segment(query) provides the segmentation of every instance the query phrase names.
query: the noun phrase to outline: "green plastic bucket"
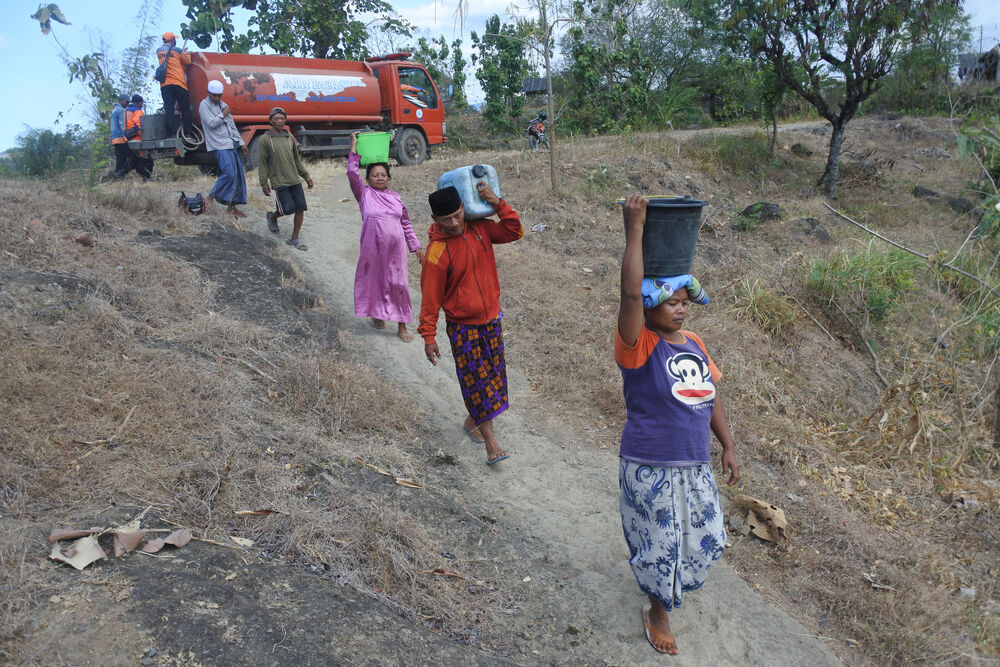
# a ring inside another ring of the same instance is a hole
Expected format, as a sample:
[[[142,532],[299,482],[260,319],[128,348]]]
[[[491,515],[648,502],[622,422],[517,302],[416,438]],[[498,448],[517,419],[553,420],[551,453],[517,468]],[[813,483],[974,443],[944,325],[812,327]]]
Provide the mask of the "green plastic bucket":
[[[360,166],[365,166],[372,163],[388,163],[390,142],[392,134],[389,132],[369,132],[358,134],[356,150],[361,159]]]

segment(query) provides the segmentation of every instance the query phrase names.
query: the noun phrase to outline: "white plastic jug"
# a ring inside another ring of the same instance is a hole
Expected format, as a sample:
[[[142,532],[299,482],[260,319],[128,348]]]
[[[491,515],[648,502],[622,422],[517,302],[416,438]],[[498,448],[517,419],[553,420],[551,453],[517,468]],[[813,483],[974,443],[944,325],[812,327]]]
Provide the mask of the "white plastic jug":
[[[495,209],[489,204],[480,198],[477,188],[478,183],[483,182],[487,184],[498,197],[502,199],[502,195],[496,171],[493,166],[480,164],[457,168],[442,175],[439,179],[437,185],[438,189],[453,186],[457,189],[465,208],[465,218],[469,220],[481,219],[495,214]]]

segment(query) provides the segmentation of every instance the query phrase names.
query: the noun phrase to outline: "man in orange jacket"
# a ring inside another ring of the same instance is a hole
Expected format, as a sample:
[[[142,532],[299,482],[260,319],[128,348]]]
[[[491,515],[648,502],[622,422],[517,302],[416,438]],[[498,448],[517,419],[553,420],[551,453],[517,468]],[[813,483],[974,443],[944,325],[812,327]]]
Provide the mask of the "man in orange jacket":
[[[165,80],[160,83],[160,90],[163,101],[166,125],[169,136],[176,135],[179,124],[175,109],[175,102],[179,108],[185,135],[191,136],[192,122],[188,90],[186,79],[185,67],[191,64],[190,54],[185,50],[177,50],[176,45],[176,36],[171,32],[167,32],[162,35],[163,44],[156,52],[158,64],[167,63]]]
[[[431,193],[429,200],[434,222],[429,229],[430,240],[423,258],[421,276],[422,304],[418,332],[424,339],[426,356],[435,367],[441,356],[436,340],[438,313],[443,309],[461,391],[468,413],[464,425],[466,433],[476,442],[485,444],[487,455],[486,463],[490,465],[509,457],[510,453],[501,449],[494,436],[492,420],[509,407],[499,300],[500,291],[493,245],[522,239],[523,231],[518,214],[483,182],[477,186],[481,198],[495,208],[500,219],[465,220],[465,210],[458,192],[453,186]]]
[[[141,141],[141,119],[144,113],[143,109],[144,99],[137,94],[132,96],[130,105],[125,109],[124,136],[129,141]],[[138,173],[144,182],[151,178],[154,163],[152,159],[140,157],[130,149],[130,167]]]

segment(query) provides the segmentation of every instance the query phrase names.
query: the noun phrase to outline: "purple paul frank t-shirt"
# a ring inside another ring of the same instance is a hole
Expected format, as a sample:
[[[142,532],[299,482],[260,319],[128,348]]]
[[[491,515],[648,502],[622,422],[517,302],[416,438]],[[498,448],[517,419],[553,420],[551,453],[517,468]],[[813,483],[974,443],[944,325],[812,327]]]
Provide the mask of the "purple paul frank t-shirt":
[[[722,375],[709,356],[700,337],[689,331],[679,331],[684,340],[680,343],[671,343],[643,326],[634,347],[626,346],[616,329],[615,340],[615,357],[622,374],[627,416],[621,439],[620,457],[630,461],[659,465],[687,466],[710,462],[710,424],[718,380]]]

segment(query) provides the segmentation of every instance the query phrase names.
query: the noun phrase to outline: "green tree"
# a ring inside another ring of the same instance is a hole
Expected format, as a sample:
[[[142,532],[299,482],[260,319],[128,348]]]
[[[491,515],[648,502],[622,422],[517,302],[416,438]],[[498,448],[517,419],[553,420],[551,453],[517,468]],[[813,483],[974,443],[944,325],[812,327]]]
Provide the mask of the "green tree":
[[[926,29],[909,34],[895,59],[892,71],[872,101],[876,108],[899,111],[912,111],[922,113],[945,112],[950,111],[952,78],[951,73],[954,56],[970,48],[971,34],[968,15],[958,6],[941,5],[932,8],[927,16]]]
[[[409,47],[413,54],[414,60],[424,65],[440,91],[446,91],[450,85],[453,91],[449,107],[463,111],[468,105],[464,89],[466,79],[465,68],[467,64],[461,52],[461,39],[455,39],[449,44],[443,35],[429,40],[424,37],[419,38],[415,47]]]
[[[429,39],[421,36],[417,41],[417,45],[410,48],[416,61],[423,64],[439,89],[444,91],[451,80],[449,59],[450,51],[446,38],[442,36]]]
[[[486,97],[486,106],[483,115],[495,132],[509,132],[519,125],[524,105],[523,91],[523,79],[532,73],[525,55],[525,38],[532,28],[526,23],[513,24],[509,23],[502,24],[498,15],[493,15],[486,23],[482,38],[473,31],[470,36],[478,52],[472,55],[473,64],[480,64],[476,75],[482,86]]]
[[[819,182],[828,196],[835,197],[839,170],[839,159],[846,127],[864,101],[870,97],[891,69],[894,57],[907,36],[924,35],[930,12],[942,5],[956,5],[958,0],[943,2],[935,0],[692,0],[692,8],[701,25],[714,24],[722,27],[733,46],[769,63],[778,77],[794,92],[809,102],[833,127],[825,170]],[[826,84],[831,78],[838,83],[833,88]]]
[[[452,83],[453,88],[452,95],[452,107],[457,110],[464,111],[468,106],[468,102],[465,91],[465,86],[467,79],[465,69],[467,62],[464,58],[461,49],[461,39],[455,39],[452,44]]]
[[[370,55],[367,45],[371,26],[377,25],[379,31],[410,36],[410,25],[396,15],[389,3],[382,0],[298,0],[292,3],[281,0],[244,0],[237,2],[222,0],[182,0],[187,9],[188,22],[181,25],[181,35],[192,40],[201,48],[207,48],[217,36],[220,50],[245,53],[252,48],[268,48],[283,54],[332,59],[359,59]],[[248,20],[248,31],[244,34],[237,34],[233,24],[233,11],[239,9],[252,12]],[[376,16],[367,22],[360,19],[367,15]]]
[[[90,151],[90,137],[77,125],[72,125],[63,132],[58,132],[48,129],[27,128],[26,132],[17,137],[16,145],[9,153],[9,157],[17,172],[32,178],[48,178],[72,168],[86,166]]]
[[[578,0],[574,5],[573,23],[568,32],[570,63],[567,72],[573,91],[567,107],[565,122],[571,129],[591,133],[627,130],[649,124],[651,119],[651,91],[659,70],[654,62],[656,54],[650,52],[632,35],[626,15],[631,0]]]

